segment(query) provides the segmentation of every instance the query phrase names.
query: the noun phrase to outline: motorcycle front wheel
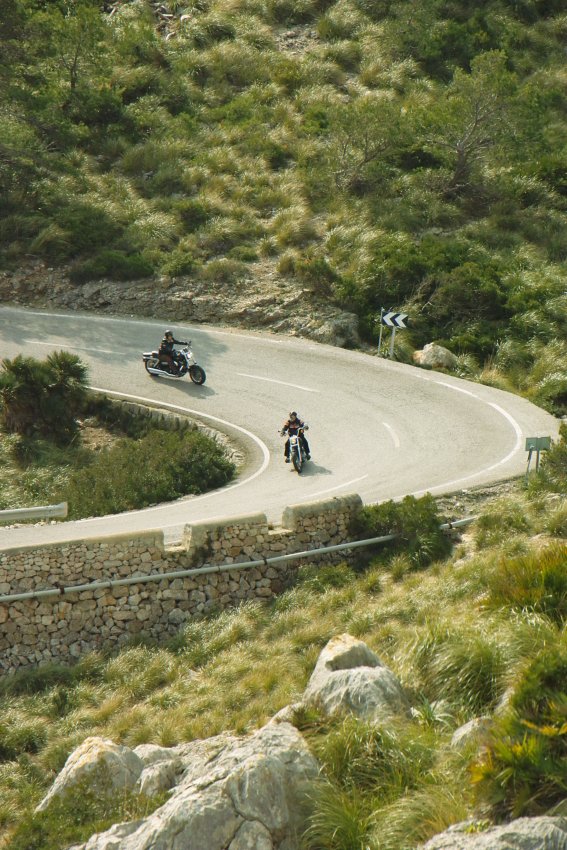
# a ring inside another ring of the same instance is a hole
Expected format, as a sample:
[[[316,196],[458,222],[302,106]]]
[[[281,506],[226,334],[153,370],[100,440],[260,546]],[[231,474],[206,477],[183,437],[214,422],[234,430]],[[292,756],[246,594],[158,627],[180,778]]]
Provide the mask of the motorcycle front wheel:
[[[191,380],[195,383],[200,385],[205,383],[206,378],[206,374],[203,368],[195,364],[190,367],[189,372]]]
[[[298,453],[297,452],[293,452],[292,457],[293,466],[298,473],[301,473],[302,465],[302,463]]]

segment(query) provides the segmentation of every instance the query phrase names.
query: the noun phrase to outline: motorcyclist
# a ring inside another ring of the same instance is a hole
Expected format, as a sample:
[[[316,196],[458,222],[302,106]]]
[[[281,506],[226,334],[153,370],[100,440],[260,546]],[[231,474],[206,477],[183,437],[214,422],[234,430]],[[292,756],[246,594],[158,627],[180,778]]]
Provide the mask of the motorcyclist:
[[[161,342],[158,352],[160,361],[167,363],[171,372],[177,372],[179,369],[179,356],[174,347],[176,345],[187,345],[188,343],[181,341],[175,339],[172,331],[168,329],[164,332],[164,336]]]
[[[284,449],[285,462],[290,463],[290,442],[289,437],[297,433],[307,460],[311,457],[308,443],[305,437],[304,431],[309,427],[298,415],[296,411],[289,412],[289,417],[284,424],[280,432],[281,437],[288,434]]]

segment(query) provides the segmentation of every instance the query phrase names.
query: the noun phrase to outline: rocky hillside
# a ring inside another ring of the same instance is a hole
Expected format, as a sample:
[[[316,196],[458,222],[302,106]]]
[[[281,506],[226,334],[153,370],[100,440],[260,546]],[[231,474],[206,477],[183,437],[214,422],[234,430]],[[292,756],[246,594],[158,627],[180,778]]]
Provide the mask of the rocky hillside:
[[[264,263],[246,278],[230,287],[220,283],[162,276],[139,281],[119,282],[105,278],[78,286],[71,282],[65,270],[49,267],[40,261],[14,271],[0,272],[0,301],[28,306],[81,310],[120,315],[159,318],[172,323],[201,323],[257,330],[267,330],[310,338],[320,342],[346,347],[361,346],[355,314],[343,311],[328,301],[313,298],[312,293],[293,280],[282,280],[268,263]]]

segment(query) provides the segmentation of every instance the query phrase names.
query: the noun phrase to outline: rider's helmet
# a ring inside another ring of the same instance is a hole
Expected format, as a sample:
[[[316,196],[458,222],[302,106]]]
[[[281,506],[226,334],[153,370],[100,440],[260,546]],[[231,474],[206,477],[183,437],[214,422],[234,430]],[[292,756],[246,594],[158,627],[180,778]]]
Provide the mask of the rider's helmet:
[[[289,415],[291,419],[293,417],[297,418],[298,415],[296,411],[291,411]]]
[[[166,329],[164,333],[164,337],[167,337],[172,336],[173,338],[173,333],[170,329]]]

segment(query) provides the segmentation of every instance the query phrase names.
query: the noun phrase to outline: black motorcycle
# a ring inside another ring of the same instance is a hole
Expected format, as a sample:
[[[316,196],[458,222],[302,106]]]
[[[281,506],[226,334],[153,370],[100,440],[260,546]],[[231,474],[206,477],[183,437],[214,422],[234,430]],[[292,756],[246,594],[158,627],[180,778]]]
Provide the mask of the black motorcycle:
[[[206,374],[204,369],[196,363],[191,348],[191,342],[189,341],[178,351],[176,351],[176,360],[171,364],[160,359],[159,351],[144,352],[142,358],[147,372],[152,375],[169,379],[179,380],[189,373],[190,379],[197,384],[204,384],[206,378]]]

